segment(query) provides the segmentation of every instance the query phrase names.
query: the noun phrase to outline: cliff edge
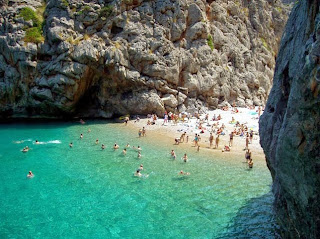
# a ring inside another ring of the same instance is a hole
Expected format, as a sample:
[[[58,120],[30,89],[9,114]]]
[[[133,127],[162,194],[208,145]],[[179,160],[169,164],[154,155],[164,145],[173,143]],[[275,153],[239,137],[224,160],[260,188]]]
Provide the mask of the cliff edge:
[[[276,64],[273,86],[268,99],[265,111],[260,120],[260,140],[266,156],[267,164],[271,172],[274,181],[273,188],[275,195],[275,203],[277,211],[283,230],[283,238],[320,238],[320,152],[319,148],[320,142],[320,42],[320,2],[316,0],[298,1],[294,6],[283,34]]]

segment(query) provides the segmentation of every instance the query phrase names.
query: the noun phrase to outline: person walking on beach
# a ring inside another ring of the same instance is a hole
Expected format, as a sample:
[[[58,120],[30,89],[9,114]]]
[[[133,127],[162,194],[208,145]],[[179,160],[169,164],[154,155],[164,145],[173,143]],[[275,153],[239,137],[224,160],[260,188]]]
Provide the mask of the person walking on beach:
[[[195,134],[194,143],[195,141],[195,146],[198,146],[198,142],[199,138],[198,139],[198,134]]]
[[[234,133],[233,130],[230,134],[229,146],[230,148],[233,144],[233,139]]]
[[[210,143],[210,149],[212,146],[214,138],[212,133],[210,133],[209,141]]]
[[[260,117],[261,113],[261,107],[259,105],[258,110],[258,117]]]
[[[215,148],[217,149],[219,145],[219,135],[217,135],[215,143]]]
[[[250,144],[252,144],[253,136],[253,130],[250,130],[250,135],[249,133],[250,140]]]
[[[246,141],[246,148],[244,149],[248,149],[249,140],[249,136],[247,132]]]
[[[139,137],[139,139],[142,135],[142,129],[139,129],[138,133]]]
[[[129,120],[129,117],[125,117],[124,122],[126,126]]]

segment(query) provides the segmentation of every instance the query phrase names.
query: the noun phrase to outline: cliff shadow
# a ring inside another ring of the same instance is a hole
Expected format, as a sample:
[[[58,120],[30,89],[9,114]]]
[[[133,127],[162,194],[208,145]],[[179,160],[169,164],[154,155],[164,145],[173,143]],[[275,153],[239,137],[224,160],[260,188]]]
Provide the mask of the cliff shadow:
[[[240,208],[237,214],[233,219],[228,227],[219,235],[214,238],[221,239],[231,239],[229,238],[238,239],[254,239],[280,239],[281,237],[279,233],[279,226],[277,223],[275,211],[273,210],[274,196],[271,191],[259,197],[250,199],[242,208]]]

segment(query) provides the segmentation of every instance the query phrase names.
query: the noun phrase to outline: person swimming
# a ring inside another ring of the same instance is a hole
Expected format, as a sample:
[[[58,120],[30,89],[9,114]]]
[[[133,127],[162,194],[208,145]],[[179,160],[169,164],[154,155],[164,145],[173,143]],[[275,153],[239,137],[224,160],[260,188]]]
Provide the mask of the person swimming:
[[[71,142],[70,141],[69,147],[72,148],[73,147],[73,143]]]
[[[83,134],[81,132],[80,137],[80,139],[83,139]]]
[[[98,138],[97,140],[96,138],[95,144],[97,145],[99,142]]]
[[[186,152],[183,157],[183,161],[186,162],[187,162],[188,158]]]
[[[23,148],[22,151],[23,153],[24,151],[24,153],[29,151],[29,147],[27,146]]]
[[[34,177],[34,173],[33,175],[32,171],[29,171],[29,173],[27,175],[28,178],[33,178]]]
[[[120,146],[115,143],[113,147],[113,149],[118,149],[119,147]]]
[[[142,173],[141,175],[139,168],[138,171],[137,169],[134,175],[134,176],[138,177],[142,177]]]
[[[126,149],[127,148],[123,149],[122,153],[124,154],[122,155],[126,155],[127,151]]]
[[[182,170],[177,174],[180,175],[190,175],[190,173],[189,172],[185,172]]]
[[[139,170],[141,170],[139,171],[143,170],[143,164],[140,164]]]
[[[35,142],[35,144],[39,144],[40,143],[37,139]]]
[[[126,148],[129,148],[130,147],[129,143],[127,143]]]
[[[141,151],[142,149],[139,145],[137,148],[138,151]]]
[[[101,147],[102,149],[103,151],[105,149],[105,145],[103,143]]]

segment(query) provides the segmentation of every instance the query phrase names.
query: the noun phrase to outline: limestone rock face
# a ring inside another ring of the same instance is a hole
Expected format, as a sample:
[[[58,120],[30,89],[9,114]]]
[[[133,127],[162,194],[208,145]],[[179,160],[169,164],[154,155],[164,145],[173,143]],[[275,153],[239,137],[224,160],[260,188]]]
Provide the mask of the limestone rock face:
[[[0,69],[0,117],[64,117],[75,116],[110,117],[120,114],[143,114],[155,112],[161,113],[166,110],[175,111],[191,111],[235,103],[240,106],[247,104],[264,104],[270,89],[278,44],[289,11],[279,1],[255,0],[229,1],[225,0],[209,1],[200,0],[122,1],[111,0],[107,1],[51,0],[46,1],[46,6],[42,0],[24,0],[10,1],[1,0],[0,5]],[[25,19],[21,12],[28,6],[42,21],[40,10],[45,8],[42,25],[34,19]],[[30,33],[41,25],[43,30],[43,38],[30,39]]]
[[[272,174],[274,182],[273,187],[275,195],[275,203],[277,211],[283,230],[283,238],[320,238],[320,148],[320,65],[320,2],[315,0],[299,1],[293,8],[282,39],[276,65],[273,86],[266,107],[265,111],[260,120],[260,140],[266,156],[268,166]]]

